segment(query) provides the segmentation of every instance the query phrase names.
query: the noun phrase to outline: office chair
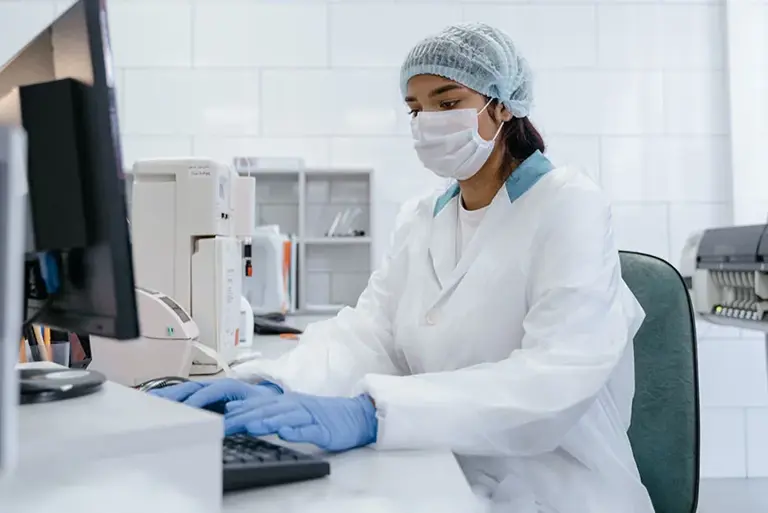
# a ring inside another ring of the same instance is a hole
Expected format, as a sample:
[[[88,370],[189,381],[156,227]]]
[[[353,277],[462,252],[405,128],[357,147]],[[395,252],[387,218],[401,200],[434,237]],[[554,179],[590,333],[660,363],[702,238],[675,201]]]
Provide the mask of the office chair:
[[[699,400],[695,324],[689,295],[683,280],[675,268],[662,259],[645,254],[621,251],[620,256],[623,278],[646,312],[645,320],[634,340],[636,387],[629,436],[642,481],[646,487],[657,513],[696,513],[699,483]]]

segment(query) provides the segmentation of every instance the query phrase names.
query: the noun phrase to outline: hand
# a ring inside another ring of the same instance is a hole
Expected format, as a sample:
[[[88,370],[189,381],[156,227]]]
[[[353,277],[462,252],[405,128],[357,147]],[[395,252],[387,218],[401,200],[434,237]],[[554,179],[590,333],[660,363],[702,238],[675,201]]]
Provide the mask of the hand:
[[[375,442],[378,425],[375,408],[370,398],[363,395],[353,398],[323,397],[292,393],[285,395],[231,402],[226,405],[225,428],[227,435],[244,431],[256,437],[276,433],[287,442],[310,443],[329,451],[343,451]]]
[[[149,391],[153,395],[189,405],[194,407],[203,408],[215,403],[234,401],[241,401],[253,398],[274,396],[283,393],[277,385],[265,382],[255,385],[231,378],[224,378],[197,382],[193,381]]]

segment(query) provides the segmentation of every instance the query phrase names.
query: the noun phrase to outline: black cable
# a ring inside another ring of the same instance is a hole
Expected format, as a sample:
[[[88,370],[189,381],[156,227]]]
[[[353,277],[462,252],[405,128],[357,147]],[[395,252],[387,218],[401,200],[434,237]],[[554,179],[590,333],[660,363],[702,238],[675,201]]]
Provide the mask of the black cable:
[[[186,378],[175,376],[168,376],[166,377],[154,378],[133,387],[138,390],[145,392],[156,389],[182,383],[189,382],[190,380]]]

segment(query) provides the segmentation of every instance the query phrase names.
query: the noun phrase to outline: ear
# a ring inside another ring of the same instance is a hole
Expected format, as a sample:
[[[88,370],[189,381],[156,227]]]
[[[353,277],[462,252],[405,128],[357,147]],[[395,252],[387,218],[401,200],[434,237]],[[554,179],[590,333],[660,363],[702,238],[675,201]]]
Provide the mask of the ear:
[[[496,113],[497,119],[501,119],[502,121],[507,122],[511,120],[514,117],[500,101],[496,106]]]

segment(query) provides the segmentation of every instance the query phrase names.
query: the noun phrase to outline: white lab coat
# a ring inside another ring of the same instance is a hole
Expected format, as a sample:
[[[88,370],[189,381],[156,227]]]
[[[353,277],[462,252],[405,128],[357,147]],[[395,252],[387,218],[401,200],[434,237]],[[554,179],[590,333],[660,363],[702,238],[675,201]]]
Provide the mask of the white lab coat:
[[[644,317],[641,307],[622,280],[608,202],[592,181],[576,169],[555,168],[538,152],[517,169],[495,197],[471,241],[456,262],[458,187],[406,205],[400,214],[391,249],[382,268],[376,270],[355,308],[345,308],[335,318],[309,326],[295,350],[274,361],[254,361],[241,365],[236,372],[245,379],[268,379],[294,391],[324,395],[350,395],[366,391],[375,400],[379,422],[378,449],[450,449],[456,456],[475,492],[491,500],[494,510],[521,513],[652,513],[653,509],[637,471],[627,434],[634,388],[632,339]]]

